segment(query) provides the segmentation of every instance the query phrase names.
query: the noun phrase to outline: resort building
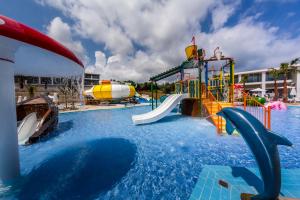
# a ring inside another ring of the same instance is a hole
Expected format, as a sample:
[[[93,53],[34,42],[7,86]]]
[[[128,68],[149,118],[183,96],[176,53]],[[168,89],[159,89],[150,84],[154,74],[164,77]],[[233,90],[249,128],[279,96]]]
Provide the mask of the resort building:
[[[270,69],[266,68],[267,69],[263,69],[247,71],[235,72],[235,83],[240,83],[244,75],[247,75],[247,81],[245,82],[246,90],[252,90],[257,88],[261,88],[262,90],[262,97],[266,94],[271,94],[271,96],[274,92],[274,80],[270,72]],[[293,88],[295,88],[297,93],[296,98],[296,99],[300,99],[300,67],[299,65],[297,70],[291,71],[288,73],[287,80],[288,89],[289,95]],[[281,73],[277,81],[277,85],[279,94],[279,96],[282,96],[283,88],[284,77]]]
[[[84,78],[84,85],[85,89],[87,87],[91,87],[91,86],[99,84],[100,78],[100,74],[89,73],[85,73]]]
[[[52,77],[48,77],[26,76],[22,76],[18,75],[16,76],[15,77],[15,81],[16,97],[20,96],[24,97],[28,97],[29,90],[33,90],[33,91],[35,95],[39,95],[47,93],[53,94],[54,92],[59,93],[59,86],[62,85],[62,78]],[[85,73],[84,76],[84,87],[85,89],[89,88],[94,85],[99,84],[100,78],[100,74]]]

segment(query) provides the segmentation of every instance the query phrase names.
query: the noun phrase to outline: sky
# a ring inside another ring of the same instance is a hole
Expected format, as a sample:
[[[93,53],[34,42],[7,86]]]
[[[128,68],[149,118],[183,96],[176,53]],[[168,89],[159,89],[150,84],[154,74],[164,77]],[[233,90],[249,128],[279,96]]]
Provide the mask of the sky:
[[[171,68],[180,65],[185,59],[185,47],[191,43],[191,39],[195,35],[196,43],[200,48],[204,48],[208,57],[212,55],[215,48],[219,46],[224,56],[234,57],[236,64],[234,68],[238,71],[274,67],[300,56],[300,0],[192,0],[186,1],[178,0],[35,0],[0,0],[0,14],[14,19],[30,26],[46,34],[60,42],[70,49],[83,61],[87,72],[100,73],[102,79],[146,81],[152,76]]]

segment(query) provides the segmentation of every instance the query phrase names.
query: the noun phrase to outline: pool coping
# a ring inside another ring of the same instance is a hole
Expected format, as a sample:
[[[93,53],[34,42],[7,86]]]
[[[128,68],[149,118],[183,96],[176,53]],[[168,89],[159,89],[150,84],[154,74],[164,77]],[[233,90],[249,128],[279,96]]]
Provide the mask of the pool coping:
[[[124,109],[138,107],[150,106],[152,104],[145,103],[141,103],[143,104],[133,104],[126,106],[123,104],[119,104],[112,106],[95,106],[88,108],[84,109],[80,108],[77,110],[71,110],[63,111],[59,111],[59,114],[73,113],[78,112],[94,111],[99,110],[107,110]]]

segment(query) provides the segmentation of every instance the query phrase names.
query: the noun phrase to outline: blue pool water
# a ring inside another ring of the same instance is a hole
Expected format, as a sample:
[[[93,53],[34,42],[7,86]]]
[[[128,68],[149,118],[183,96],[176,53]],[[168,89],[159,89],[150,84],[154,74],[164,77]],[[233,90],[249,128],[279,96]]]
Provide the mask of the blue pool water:
[[[157,123],[139,126],[133,126],[131,116],[149,111],[151,107],[137,107],[135,108],[81,112],[61,114],[59,127],[52,135],[38,143],[31,146],[20,146],[21,169],[22,177],[12,186],[0,187],[0,197],[9,199],[13,198],[22,199],[188,199],[196,183],[203,165],[227,165],[234,166],[255,167],[255,161],[241,137],[233,136],[218,136],[213,125],[204,119],[185,117],[174,113]],[[279,147],[283,168],[300,168],[300,107],[290,107],[286,112],[272,112],[272,130],[289,138],[294,144],[293,148]]]

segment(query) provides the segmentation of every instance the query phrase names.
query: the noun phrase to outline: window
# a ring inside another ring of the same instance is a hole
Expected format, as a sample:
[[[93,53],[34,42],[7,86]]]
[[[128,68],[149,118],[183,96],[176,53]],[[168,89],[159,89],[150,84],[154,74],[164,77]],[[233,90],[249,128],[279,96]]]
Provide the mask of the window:
[[[53,84],[57,85],[61,85],[62,83],[63,78],[53,78]]]
[[[100,75],[98,74],[93,74],[92,77],[92,79],[96,79],[99,80],[100,79]]]
[[[261,82],[261,76],[262,78],[261,73],[251,73],[253,74],[248,74],[248,78],[247,82]]]
[[[52,84],[52,81],[50,77],[41,77],[41,84],[48,84],[46,85]]]
[[[86,79],[84,82],[85,86],[89,86],[98,85],[99,83],[99,81],[97,80],[90,80]]]
[[[266,75],[266,81],[274,81],[274,79],[271,73],[269,72],[267,72]],[[292,79],[292,71],[289,71],[287,75],[287,79]],[[284,80],[284,75],[283,74],[279,74],[279,76],[277,80]]]
[[[28,84],[38,84],[39,82],[39,78],[38,77],[28,76],[26,77],[24,77],[25,82]]]
[[[85,74],[85,78],[91,79],[90,78],[93,76],[90,74]]]
[[[238,75],[235,75],[234,78],[234,83],[238,83],[239,82],[238,79]]]

